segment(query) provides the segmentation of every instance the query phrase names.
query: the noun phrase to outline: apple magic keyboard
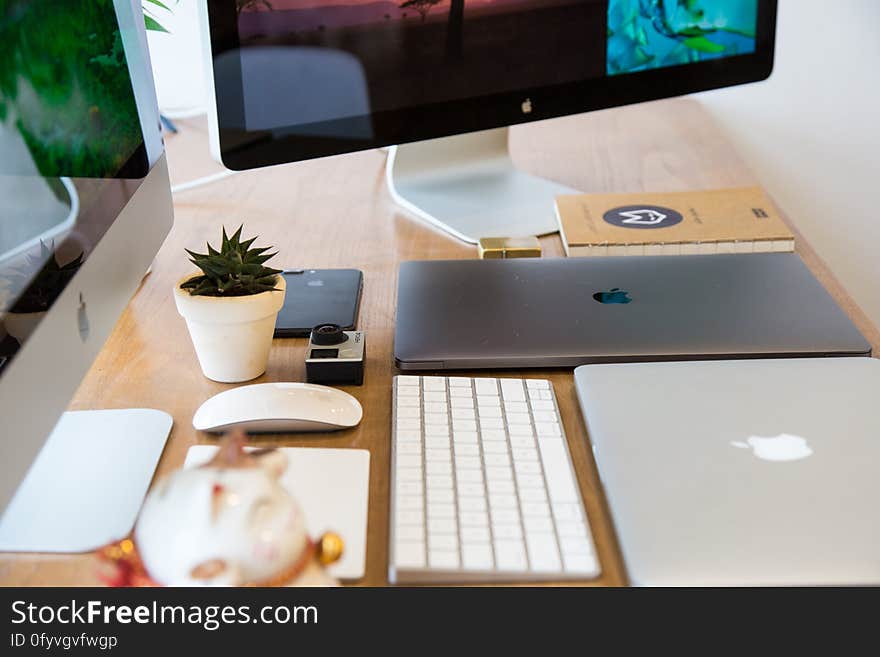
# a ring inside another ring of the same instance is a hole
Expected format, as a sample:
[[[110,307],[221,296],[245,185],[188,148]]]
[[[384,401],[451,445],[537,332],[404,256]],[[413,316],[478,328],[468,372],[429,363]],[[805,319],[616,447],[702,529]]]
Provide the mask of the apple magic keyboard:
[[[393,431],[389,578],[392,583],[436,583],[586,579],[598,576],[600,569],[550,381],[538,380],[450,377],[396,376],[393,381]]]

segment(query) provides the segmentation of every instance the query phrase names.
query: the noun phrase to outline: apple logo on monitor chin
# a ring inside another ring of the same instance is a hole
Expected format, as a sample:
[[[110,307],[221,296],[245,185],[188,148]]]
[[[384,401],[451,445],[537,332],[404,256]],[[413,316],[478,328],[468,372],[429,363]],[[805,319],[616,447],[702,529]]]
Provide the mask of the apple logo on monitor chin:
[[[613,288],[609,291],[605,292],[596,292],[593,296],[594,300],[602,304],[628,304],[632,302],[632,299],[627,291],[619,288]]]
[[[741,449],[750,449],[757,458],[764,460],[782,462],[800,460],[812,455],[813,451],[809,446],[806,439],[799,436],[787,434],[780,434],[776,436],[767,437],[753,436],[748,438],[746,442],[736,441],[731,441],[731,445]]]

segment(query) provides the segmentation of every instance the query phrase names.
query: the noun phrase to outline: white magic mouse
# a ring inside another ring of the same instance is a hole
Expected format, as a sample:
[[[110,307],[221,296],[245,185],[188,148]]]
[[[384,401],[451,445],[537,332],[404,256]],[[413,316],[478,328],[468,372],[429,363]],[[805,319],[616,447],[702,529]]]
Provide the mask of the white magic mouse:
[[[332,431],[354,427],[361,421],[363,413],[361,405],[354,397],[343,391],[321,385],[302,383],[264,383],[242,386],[219,393],[203,403],[193,417],[194,429],[210,432],[222,432],[235,428],[250,432],[278,433]]]

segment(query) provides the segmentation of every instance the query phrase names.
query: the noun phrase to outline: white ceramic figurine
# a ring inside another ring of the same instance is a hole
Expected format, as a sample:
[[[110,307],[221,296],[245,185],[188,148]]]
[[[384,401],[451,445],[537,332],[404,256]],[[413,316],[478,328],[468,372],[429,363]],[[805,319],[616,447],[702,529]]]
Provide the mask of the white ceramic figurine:
[[[138,570],[152,584],[178,586],[218,585],[223,586],[267,586],[292,584],[323,585],[335,583],[320,568],[341,556],[342,545],[338,535],[326,534],[315,545],[308,535],[302,510],[290,494],[278,481],[287,466],[286,456],[278,450],[245,451],[243,433],[225,439],[213,460],[200,467],[177,471],[159,481],[147,497],[135,527],[133,543],[120,543],[117,549],[135,550],[138,562],[128,578],[122,577],[118,584],[138,584]],[[105,554],[119,566],[123,560]]]

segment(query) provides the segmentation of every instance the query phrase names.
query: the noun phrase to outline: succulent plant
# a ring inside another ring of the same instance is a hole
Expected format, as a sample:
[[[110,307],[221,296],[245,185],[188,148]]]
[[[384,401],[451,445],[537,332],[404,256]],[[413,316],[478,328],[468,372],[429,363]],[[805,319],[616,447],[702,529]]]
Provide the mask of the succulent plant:
[[[222,233],[221,247],[219,251],[207,243],[207,254],[201,254],[186,250],[191,257],[191,261],[204,273],[187,280],[180,286],[194,296],[234,297],[253,295],[268,291],[276,290],[277,275],[282,271],[268,267],[263,264],[278,253],[265,253],[273,247],[251,248],[257,237],[241,241],[242,225],[232,236],[228,237],[224,226]]]
[[[52,304],[61,294],[83,263],[84,253],[80,253],[77,257],[61,266],[54,252],[54,242],[49,246],[40,242],[40,257],[28,256],[26,266],[17,272],[11,281],[14,287],[25,289],[23,293],[9,311],[16,313],[46,312]]]

